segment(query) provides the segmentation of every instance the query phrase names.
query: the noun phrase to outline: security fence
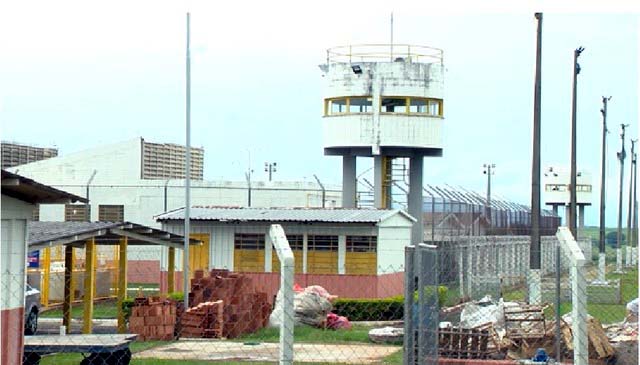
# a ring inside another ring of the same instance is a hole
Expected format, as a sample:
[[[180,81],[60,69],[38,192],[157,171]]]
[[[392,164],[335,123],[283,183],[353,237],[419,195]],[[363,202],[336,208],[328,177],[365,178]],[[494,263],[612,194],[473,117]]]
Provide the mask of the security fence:
[[[637,305],[626,305],[638,296],[638,268],[630,267],[623,273],[614,273],[615,260],[607,262],[606,282],[598,281],[596,261],[587,252],[591,241],[574,241],[565,234],[543,237],[541,244],[541,269],[533,275],[529,269],[529,242],[527,236],[450,236],[428,243],[418,260],[405,252],[409,235],[397,220],[391,228],[382,223],[320,224],[282,223],[293,258],[293,310],[278,310],[286,296],[282,290],[281,265],[267,224],[234,222],[191,224],[192,236],[203,244],[191,244],[188,271],[184,269],[181,249],[131,246],[127,255],[126,298],[96,298],[86,302],[85,291],[74,292],[68,305],[38,306],[35,335],[25,337],[25,353],[30,355],[27,363],[54,364],[158,364],[190,364],[251,362],[272,363],[283,361],[280,324],[286,319],[293,319],[293,363],[461,363],[462,359],[480,363],[487,360],[503,360],[505,364],[527,359],[548,357],[565,362],[600,363],[637,364]],[[184,307],[183,272],[188,272],[188,307]],[[180,225],[167,222],[163,228],[180,235]],[[34,326],[28,307],[22,322]],[[77,242],[74,257],[87,258]],[[11,333],[24,333],[25,329],[15,325]],[[99,276],[92,287],[96,290],[102,284]],[[3,292],[10,289],[3,277]],[[12,292],[17,301],[24,293]],[[75,285],[85,288],[86,280]]]

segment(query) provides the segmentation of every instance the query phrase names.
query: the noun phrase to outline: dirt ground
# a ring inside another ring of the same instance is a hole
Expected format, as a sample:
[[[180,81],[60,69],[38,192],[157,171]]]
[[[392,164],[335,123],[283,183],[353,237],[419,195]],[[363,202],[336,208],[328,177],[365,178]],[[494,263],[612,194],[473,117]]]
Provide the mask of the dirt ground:
[[[235,342],[212,340],[195,340],[189,339],[176,342],[134,354],[134,358],[151,358],[185,360],[190,359],[228,361],[254,361],[277,362],[279,356],[277,343],[259,343],[245,344],[241,342]],[[401,349],[397,346],[392,346],[357,344],[294,344],[294,361],[299,362],[348,363],[380,363],[384,357],[388,356]]]

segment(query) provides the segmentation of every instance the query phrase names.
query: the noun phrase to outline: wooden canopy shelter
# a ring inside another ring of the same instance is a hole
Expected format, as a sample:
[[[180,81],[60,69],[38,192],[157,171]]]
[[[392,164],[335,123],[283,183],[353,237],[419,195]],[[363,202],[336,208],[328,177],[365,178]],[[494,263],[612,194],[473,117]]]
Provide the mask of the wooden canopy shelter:
[[[28,244],[29,252],[61,245],[65,245],[65,258],[63,320],[67,333],[70,333],[71,315],[71,304],[73,300],[72,285],[72,273],[74,261],[72,248],[85,248],[85,267],[83,304],[84,308],[83,325],[83,333],[92,333],[92,325],[96,264],[96,245],[118,245],[119,249],[117,302],[118,310],[118,331],[123,334],[126,330],[124,314],[122,310],[122,303],[126,297],[127,283],[127,246],[132,245],[157,245],[169,247],[169,257],[168,268],[169,272],[168,283],[169,291],[175,287],[173,280],[175,269],[175,249],[184,249],[184,236],[171,233],[131,222],[39,222],[29,222],[28,230],[29,234]],[[45,267],[43,278],[43,287],[48,287],[49,267]],[[190,245],[200,245],[201,241],[190,239]]]

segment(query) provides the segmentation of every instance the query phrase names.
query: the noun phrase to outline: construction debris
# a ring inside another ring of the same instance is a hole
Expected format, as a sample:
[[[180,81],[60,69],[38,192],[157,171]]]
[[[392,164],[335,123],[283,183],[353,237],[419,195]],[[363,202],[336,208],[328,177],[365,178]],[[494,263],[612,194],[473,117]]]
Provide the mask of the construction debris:
[[[223,300],[212,302],[203,302],[194,307],[189,308],[181,317],[181,331],[180,333],[182,337],[211,338],[222,338],[224,326],[223,313]]]

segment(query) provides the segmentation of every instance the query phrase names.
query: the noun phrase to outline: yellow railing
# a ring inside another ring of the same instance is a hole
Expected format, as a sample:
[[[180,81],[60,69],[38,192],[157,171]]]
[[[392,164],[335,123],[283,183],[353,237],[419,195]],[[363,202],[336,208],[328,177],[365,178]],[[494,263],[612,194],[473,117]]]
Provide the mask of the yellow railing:
[[[333,47],[327,50],[327,63],[381,62],[391,62],[400,61],[418,63],[443,63],[443,51],[440,49],[426,46],[402,44],[363,44],[359,45],[350,45]]]

